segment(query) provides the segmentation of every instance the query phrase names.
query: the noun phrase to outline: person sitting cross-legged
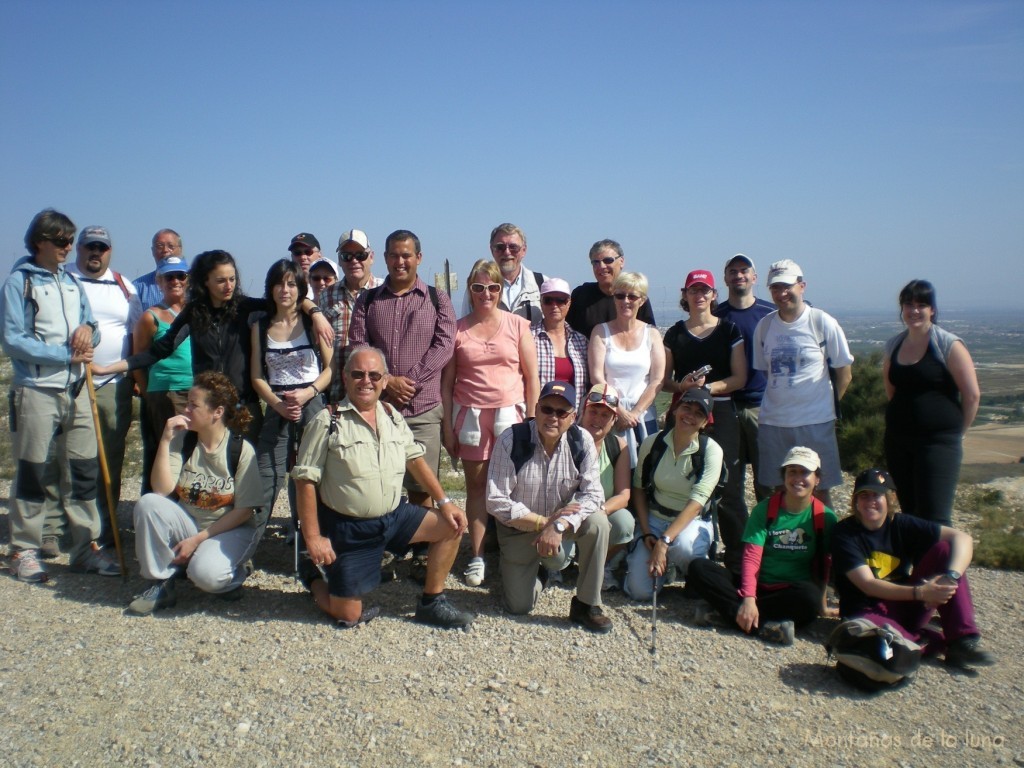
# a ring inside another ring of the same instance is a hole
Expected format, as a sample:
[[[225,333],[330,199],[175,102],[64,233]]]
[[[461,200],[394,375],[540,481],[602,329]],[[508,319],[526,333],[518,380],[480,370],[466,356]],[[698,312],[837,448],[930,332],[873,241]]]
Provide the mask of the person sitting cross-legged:
[[[379,608],[363,608],[363,597],[379,585],[381,558],[386,550],[402,556],[413,543],[429,542],[424,590],[414,617],[419,622],[450,629],[468,626],[475,616],[456,608],[443,594],[444,584],[467,526],[466,513],[446,496],[436,476],[423,458],[424,451],[397,409],[379,401],[389,379],[384,354],[374,347],[358,346],[352,350],[343,368],[346,397],[338,404],[317,414],[305,429],[292,476],[295,481],[300,528],[310,556],[299,571],[318,606],[342,628],[350,628],[378,616]],[[402,484],[406,471],[432,496],[438,508],[432,509],[401,500]]]

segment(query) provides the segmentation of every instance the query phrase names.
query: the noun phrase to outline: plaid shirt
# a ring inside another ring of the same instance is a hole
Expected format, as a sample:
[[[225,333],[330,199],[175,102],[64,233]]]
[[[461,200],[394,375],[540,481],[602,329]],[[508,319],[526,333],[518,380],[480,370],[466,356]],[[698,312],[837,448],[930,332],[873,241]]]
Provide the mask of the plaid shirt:
[[[589,389],[588,348],[588,339],[565,323],[567,357],[572,363],[574,371],[574,379],[573,384],[577,394],[575,406],[578,415],[582,414],[583,401]],[[555,380],[555,353],[553,344],[541,321],[530,326],[534,337],[537,351],[539,380],[541,386],[548,382]]]
[[[532,513],[547,517],[569,502],[577,502],[580,506],[579,511],[562,518],[577,532],[584,520],[599,509],[606,499],[600,480],[598,455],[592,438],[586,430],[581,430],[585,453],[579,469],[575,466],[566,434],[560,437],[550,458],[537,436],[536,422],[530,422],[531,438],[534,444],[534,452],[517,474],[511,457],[513,430],[505,430],[497,441],[491,457],[486,487],[486,510],[500,523],[507,525],[511,521]]]
[[[412,288],[403,294],[394,294],[390,288],[390,279],[385,279],[367,313],[365,293],[356,301],[349,330],[349,346],[369,344],[382,350],[387,358],[389,373],[408,378],[415,382],[416,392],[409,404],[396,407],[404,417],[417,416],[441,404],[441,372],[453,355],[456,321],[450,298],[444,291],[437,291],[438,311],[434,309],[426,284],[418,277]]]
[[[317,302],[325,317],[331,324],[335,333],[334,346],[335,371],[339,371],[344,362],[344,355],[347,345],[352,313],[357,299],[367,290],[383,284],[383,280],[371,275],[365,286],[355,291],[349,290],[343,278],[322,291]],[[346,396],[340,375],[334,375],[329,390],[329,402],[339,402]]]

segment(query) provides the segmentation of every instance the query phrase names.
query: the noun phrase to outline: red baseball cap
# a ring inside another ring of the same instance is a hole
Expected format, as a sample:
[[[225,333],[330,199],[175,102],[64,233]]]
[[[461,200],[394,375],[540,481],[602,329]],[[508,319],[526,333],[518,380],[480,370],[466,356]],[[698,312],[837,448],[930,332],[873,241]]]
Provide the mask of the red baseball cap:
[[[708,270],[695,270],[688,273],[684,286],[684,290],[697,283],[704,284],[712,289],[716,288],[713,275]]]

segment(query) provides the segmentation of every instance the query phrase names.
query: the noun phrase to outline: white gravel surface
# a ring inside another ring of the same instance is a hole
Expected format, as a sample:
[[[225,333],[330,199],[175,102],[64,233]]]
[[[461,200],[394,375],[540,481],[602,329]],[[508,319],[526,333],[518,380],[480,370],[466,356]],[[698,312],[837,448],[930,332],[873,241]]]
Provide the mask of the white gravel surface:
[[[971,676],[928,661],[913,684],[877,697],[854,692],[823,666],[829,621],[818,621],[789,648],[768,645],[723,627],[697,628],[692,623],[694,604],[670,586],[659,601],[656,656],[651,654],[651,609],[611,592],[605,606],[616,626],[609,636],[594,636],[568,623],[569,589],[550,587],[531,618],[510,617],[500,608],[496,555],[488,555],[488,583],[475,590],[450,577],[448,596],[479,614],[469,631],[443,631],[418,625],[410,619],[419,590],[399,564],[399,580],[383,585],[368,602],[383,607],[382,617],[352,631],[337,631],[320,616],[307,593],[291,579],[291,550],[274,530],[263,542],[242,601],[228,604],[183,584],[177,607],[143,619],[124,615],[124,607],[143,585],[131,554],[129,581],[68,573],[66,556],[50,565],[51,582],[38,587],[0,577],[0,703],[0,766],[635,766],[1024,766],[1024,634],[1021,627],[1024,574],[971,569],[971,584],[986,645],[999,655],[1000,665]],[[6,543],[6,507],[0,517],[0,541]],[[121,503],[122,526],[129,522],[131,503]],[[127,485],[123,496],[134,499],[138,488]]]

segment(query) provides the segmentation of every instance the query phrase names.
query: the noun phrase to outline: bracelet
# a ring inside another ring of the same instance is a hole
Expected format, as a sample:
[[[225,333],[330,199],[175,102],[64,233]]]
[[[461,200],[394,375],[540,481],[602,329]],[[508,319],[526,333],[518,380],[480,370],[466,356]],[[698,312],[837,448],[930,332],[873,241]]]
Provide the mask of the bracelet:
[[[542,531],[546,524],[545,520],[539,516],[535,526],[535,531],[539,532]]]
[[[314,305],[307,314],[307,316],[311,317],[316,314],[322,313],[322,309],[318,305]]]
[[[311,383],[309,386],[314,390],[315,395],[319,395],[321,394],[320,390],[316,387],[315,383]]]

